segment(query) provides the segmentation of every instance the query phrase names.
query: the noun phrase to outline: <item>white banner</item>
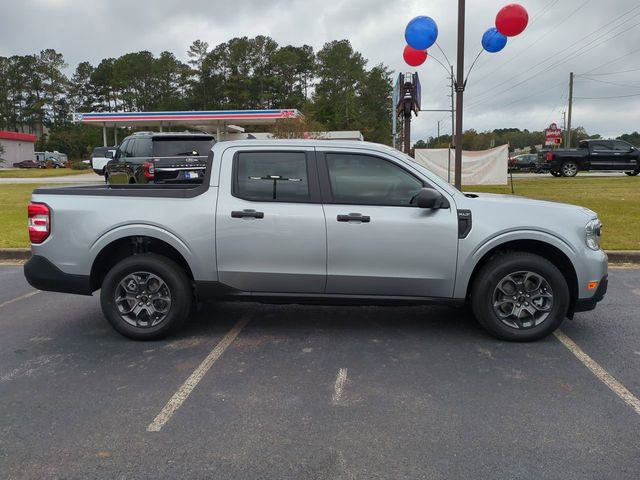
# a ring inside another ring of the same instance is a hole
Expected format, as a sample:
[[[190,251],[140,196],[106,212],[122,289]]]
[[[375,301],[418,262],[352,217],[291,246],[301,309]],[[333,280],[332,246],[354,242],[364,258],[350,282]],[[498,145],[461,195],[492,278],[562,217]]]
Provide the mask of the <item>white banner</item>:
[[[492,149],[481,151],[462,151],[462,185],[503,185],[508,183],[508,145],[504,145]],[[451,183],[454,183],[455,160],[455,153],[452,148],[449,155],[449,149],[415,149],[415,160],[446,181],[450,178]],[[450,177],[448,175],[449,158],[450,158]]]

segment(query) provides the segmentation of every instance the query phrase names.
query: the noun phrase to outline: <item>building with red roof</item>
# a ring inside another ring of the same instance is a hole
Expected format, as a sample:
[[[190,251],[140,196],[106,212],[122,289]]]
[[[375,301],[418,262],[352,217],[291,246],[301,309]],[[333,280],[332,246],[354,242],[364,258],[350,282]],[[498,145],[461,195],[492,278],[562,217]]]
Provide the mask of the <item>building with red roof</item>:
[[[37,139],[36,135],[27,134],[18,132],[6,131],[0,130],[0,143],[1,149],[0,158],[4,159],[4,162],[0,162],[0,167],[11,167],[16,163],[26,160],[35,160],[34,145]]]

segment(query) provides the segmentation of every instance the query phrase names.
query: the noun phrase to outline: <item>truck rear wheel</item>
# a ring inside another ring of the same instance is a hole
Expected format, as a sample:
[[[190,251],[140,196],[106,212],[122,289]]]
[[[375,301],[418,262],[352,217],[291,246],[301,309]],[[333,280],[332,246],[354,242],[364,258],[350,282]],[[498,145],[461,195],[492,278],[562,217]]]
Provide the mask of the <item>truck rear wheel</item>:
[[[513,252],[497,255],[481,268],[476,277],[471,291],[471,305],[475,316],[481,325],[491,334],[499,339],[511,341],[533,341],[544,337],[556,330],[566,316],[569,304],[569,291],[567,283],[561,272],[550,262],[544,258],[534,254],[523,252]]]
[[[560,171],[563,177],[573,177],[577,175],[578,171],[578,165],[573,161],[567,161],[562,164]]]
[[[131,256],[121,261],[111,268],[104,279],[100,296],[103,313],[114,329],[126,337],[138,340],[154,340],[162,338],[173,332],[183,324],[191,311],[192,293],[190,280],[182,268],[172,260],[160,255],[149,253]]]

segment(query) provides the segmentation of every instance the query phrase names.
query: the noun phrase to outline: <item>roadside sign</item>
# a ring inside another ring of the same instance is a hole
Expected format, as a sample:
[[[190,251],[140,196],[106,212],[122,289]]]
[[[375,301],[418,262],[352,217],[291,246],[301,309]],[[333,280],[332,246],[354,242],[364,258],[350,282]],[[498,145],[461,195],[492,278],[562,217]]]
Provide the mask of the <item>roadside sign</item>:
[[[549,127],[545,131],[545,146],[549,146],[560,145],[562,142],[562,131],[558,128],[556,123],[551,123]]]

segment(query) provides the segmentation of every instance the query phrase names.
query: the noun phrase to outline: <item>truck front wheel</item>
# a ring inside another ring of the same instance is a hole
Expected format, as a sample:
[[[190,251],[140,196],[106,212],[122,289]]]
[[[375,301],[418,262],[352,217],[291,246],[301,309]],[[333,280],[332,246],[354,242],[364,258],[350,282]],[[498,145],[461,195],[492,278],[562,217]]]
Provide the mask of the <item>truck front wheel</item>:
[[[573,161],[567,161],[562,164],[561,168],[561,172],[562,176],[567,177],[573,177],[577,175],[578,171],[578,165]]]
[[[161,255],[148,253],[135,255],[121,261],[109,270],[103,281],[100,298],[103,313],[114,329],[124,336],[138,340],[154,340],[162,338],[173,332],[184,323],[191,310],[192,292],[190,280],[181,267],[173,261]]]
[[[481,325],[491,334],[499,339],[511,341],[533,341],[544,337],[556,330],[566,316],[569,305],[569,290],[564,276],[551,262],[537,255],[524,252],[512,252],[497,255],[487,262],[477,274],[471,291],[471,305],[475,316]]]

